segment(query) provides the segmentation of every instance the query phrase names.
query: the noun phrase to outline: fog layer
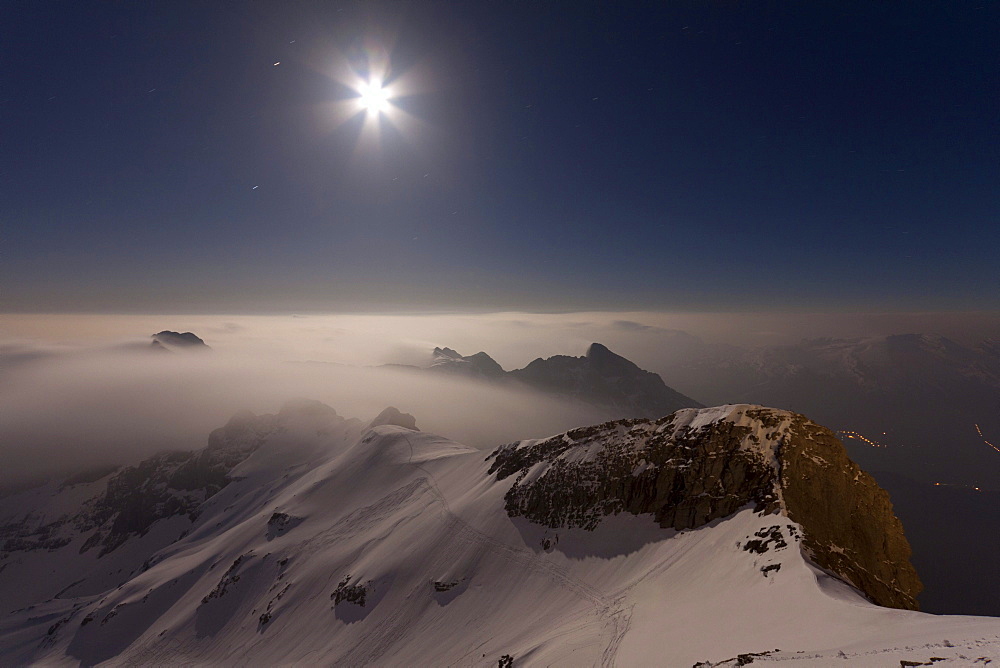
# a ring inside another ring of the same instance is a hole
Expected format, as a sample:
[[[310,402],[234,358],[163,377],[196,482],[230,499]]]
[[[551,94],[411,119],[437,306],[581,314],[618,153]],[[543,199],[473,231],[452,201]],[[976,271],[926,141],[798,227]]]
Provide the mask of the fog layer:
[[[607,418],[599,410],[553,398],[414,370],[375,368],[379,365],[426,365],[433,346],[449,346],[466,355],[485,350],[507,370],[524,366],[533,359],[560,354],[582,355],[595,340],[651,371],[661,373],[667,384],[701,402],[782,400],[780,407],[802,410],[836,428],[889,430],[882,422],[860,423],[856,408],[843,415],[825,415],[828,400],[815,405],[755,392],[756,379],[743,392],[727,374],[730,347],[776,345],[818,336],[876,336],[905,332],[935,332],[972,343],[1000,333],[1000,315],[993,313],[939,314],[765,314],[576,313],[556,314],[478,314],[273,316],[178,316],[4,315],[0,328],[0,484],[87,465],[133,461],[161,449],[204,447],[208,434],[241,408],[273,413],[290,397],[321,399],[346,416],[369,420],[389,404],[414,415],[420,427],[484,449],[515,439],[543,436]],[[164,329],[195,332],[212,347],[212,351],[159,353],[149,350],[149,335]],[[965,446],[975,454],[993,456],[971,438]],[[713,368],[691,364],[692,359],[709,355]],[[979,410],[974,417],[984,427],[995,428]],[[961,429],[972,430],[971,421],[963,418]]]
[[[71,351],[40,351],[38,356],[26,355],[22,346],[18,364],[4,371],[0,384],[0,488],[98,465],[131,463],[162,449],[201,449],[211,430],[222,425],[238,410],[246,408],[258,413],[276,412],[285,401],[297,397],[315,398],[332,406],[342,415],[368,421],[390,404],[416,416],[419,427],[483,449],[524,437],[544,436],[601,419],[594,409],[525,391],[494,387],[464,379],[406,369],[343,366],[329,363],[284,361],[280,357],[215,351],[162,353],[142,347]]]

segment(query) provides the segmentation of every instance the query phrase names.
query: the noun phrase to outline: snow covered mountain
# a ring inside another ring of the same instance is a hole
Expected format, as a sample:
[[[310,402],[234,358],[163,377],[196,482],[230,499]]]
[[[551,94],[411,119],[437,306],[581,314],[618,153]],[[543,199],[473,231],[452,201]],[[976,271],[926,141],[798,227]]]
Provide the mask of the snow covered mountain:
[[[927,615],[911,610],[920,583],[908,561],[909,549],[885,493],[850,461],[832,433],[796,414],[748,405],[683,410],[659,420],[624,420],[503,446],[488,454],[415,429],[413,418],[390,408],[366,427],[317,402],[297,401],[274,415],[241,414],[212,434],[204,451],[162,455],[116,472],[98,472],[0,500],[4,543],[0,563],[0,663],[318,663],[344,665],[740,665],[781,660],[810,665],[974,665],[1000,660],[1000,619]]]

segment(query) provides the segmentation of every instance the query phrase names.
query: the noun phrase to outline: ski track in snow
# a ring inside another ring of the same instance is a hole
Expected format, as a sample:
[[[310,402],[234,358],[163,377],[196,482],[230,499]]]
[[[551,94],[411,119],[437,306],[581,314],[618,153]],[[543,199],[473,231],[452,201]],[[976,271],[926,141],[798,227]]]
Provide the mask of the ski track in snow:
[[[426,477],[418,479],[431,493],[447,515],[450,529],[455,530],[459,540],[465,540],[491,549],[511,563],[534,574],[546,576],[554,583],[588,601],[594,606],[598,614],[612,626],[612,639],[602,656],[602,666],[614,666],[617,647],[628,629],[631,610],[622,606],[623,598],[610,599],[595,588],[571,576],[561,568],[547,561],[539,559],[531,552],[512,547],[477,530],[453,513],[447,500],[434,481],[434,476],[423,466],[413,463],[414,448],[410,437],[403,435],[410,449],[409,464],[423,472]],[[461,663],[466,657],[462,657],[457,663]]]
[[[406,656],[442,656],[437,665],[494,665],[509,643],[517,665],[691,665],[688,656],[726,666],[737,665],[736,652],[766,652],[753,662],[822,666],[890,666],[942,657],[935,665],[984,665],[987,659],[1000,664],[1000,620],[933,616],[874,607],[845,586],[824,587],[796,544],[763,556],[748,556],[736,541],[774,523],[790,524],[788,517],[760,517],[746,509],[696,530],[661,534],[627,548],[614,541],[649,518],[622,517],[617,527],[603,526],[571,550],[580,534],[559,530],[562,547],[540,551],[530,532],[518,535],[501,507],[494,508],[503,484],[486,477],[480,454],[468,459],[454,443],[426,434],[387,425],[358,441],[326,441],[329,452],[299,467],[291,478],[284,443],[258,453],[244,478],[206,503],[205,516],[189,535],[156,552],[148,570],[139,570],[116,589],[41,603],[0,627],[28,660],[47,664],[88,662],[88,657],[108,657],[95,642],[120,643],[119,654],[98,660],[111,665],[250,665],[263,663],[328,664],[337,666],[404,665]],[[327,599],[344,576],[372,585],[367,609],[348,608],[353,618]],[[733,419],[737,406],[683,412],[681,426]],[[433,578],[473,582],[478,589],[457,588],[445,599],[433,599]],[[33,654],[24,654],[24,637],[58,622],[62,629],[44,636]],[[603,541],[616,543],[617,552],[587,551]],[[411,539],[423,562],[405,562]],[[305,532],[283,539],[302,522],[311,522]],[[271,524],[278,510],[294,522]],[[762,565],[785,566],[769,576]],[[84,616],[96,621],[82,631]]]

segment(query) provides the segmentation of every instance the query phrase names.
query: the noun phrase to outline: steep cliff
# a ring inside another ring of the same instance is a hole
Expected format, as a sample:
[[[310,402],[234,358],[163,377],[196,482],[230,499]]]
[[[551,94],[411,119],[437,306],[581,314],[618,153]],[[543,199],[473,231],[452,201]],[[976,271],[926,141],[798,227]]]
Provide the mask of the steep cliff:
[[[802,526],[802,548],[815,564],[862,590],[873,602],[890,607],[916,609],[921,583],[909,561],[910,549],[886,492],[852,462],[835,434],[795,413],[747,405],[684,410],[658,420],[622,420],[575,430],[545,440],[525,441],[502,446],[493,453],[490,471],[500,479],[517,476],[504,498],[508,515],[524,517],[544,526],[595,529],[605,516],[622,513],[651,514],[662,527],[681,530],[698,528],[750,505],[760,514],[779,513]],[[785,537],[768,535],[747,543],[746,550],[768,549],[769,540],[785,542]]]

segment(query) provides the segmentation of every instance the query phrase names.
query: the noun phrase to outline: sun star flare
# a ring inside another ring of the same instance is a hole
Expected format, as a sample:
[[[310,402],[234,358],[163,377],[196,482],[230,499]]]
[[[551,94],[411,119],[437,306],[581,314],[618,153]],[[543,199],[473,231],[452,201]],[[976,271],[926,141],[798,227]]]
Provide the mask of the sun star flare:
[[[390,94],[388,89],[383,87],[381,81],[375,80],[362,83],[358,88],[358,105],[372,115],[387,112],[391,106],[389,102]]]

